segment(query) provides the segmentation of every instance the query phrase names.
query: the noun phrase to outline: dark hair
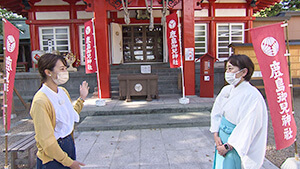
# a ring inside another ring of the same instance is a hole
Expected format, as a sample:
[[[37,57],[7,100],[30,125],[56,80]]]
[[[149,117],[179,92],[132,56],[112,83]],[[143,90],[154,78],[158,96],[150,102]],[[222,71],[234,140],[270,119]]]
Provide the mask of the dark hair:
[[[233,55],[228,58],[228,62],[229,62],[234,66],[240,67],[239,68],[240,70],[246,68],[248,69],[248,71],[245,77],[243,78],[247,81],[250,81],[252,75],[254,70],[254,65],[251,59],[246,55],[242,55],[238,54],[240,55]]]
[[[58,60],[61,60],[64,65],[67,66],[67,63],[63,56],[54,54],[47,53],[43,55],[38,59],[38,68],[41,78],[41,85],[46,81],[47,77],[46,73],[45,75],[45,70],[47,69],[51,71],[53,71],[54,68]]]

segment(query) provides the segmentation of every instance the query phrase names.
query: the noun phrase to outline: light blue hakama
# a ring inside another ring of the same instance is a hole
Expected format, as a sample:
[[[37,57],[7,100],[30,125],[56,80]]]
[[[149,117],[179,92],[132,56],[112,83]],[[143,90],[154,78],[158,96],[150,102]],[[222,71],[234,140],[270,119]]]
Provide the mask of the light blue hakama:
[[[241,161],[240,157],[235,149],[232,150],[228,152],[227,153],[225,157],[219,155],[217,149],[215,149],[215,156],[214,160],[213,169],[241,169]],[[233,124],[227,120],[225,119],[227,118],[223,117],[222,118],[219,131],[219,136],[221,139],[222,143],[227,143],[228,139],[236,125]]]

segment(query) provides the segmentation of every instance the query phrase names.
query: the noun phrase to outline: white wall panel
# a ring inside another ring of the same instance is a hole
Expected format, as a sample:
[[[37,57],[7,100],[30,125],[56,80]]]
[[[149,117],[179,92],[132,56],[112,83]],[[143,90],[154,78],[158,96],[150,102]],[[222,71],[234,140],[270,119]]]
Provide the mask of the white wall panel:
[[[36,12],[36,19],[39,20],[50,20],[57,19],[55,20],[62,19],[70,19],[69,14],[69,12]]]
[[[216,9],[216,16],[222,17],[223,16],[246,16],[246,9]]]
[[[35,3],[35,6],[40,6],[55,5],[68,5],[70,4],[62,0],[42,0],[39,2]]]
[[[200,10],[195,10],[194,15],[196,17],[208,17],[208,9],[204,9]]]
[[[75,4],[78,5],[84,5],[86,4],[82,1],[79,1]]]
[[[93,18],[94,14],[93,16],[93,12],[79,11],[77,11],[77,19],[89,19]]]

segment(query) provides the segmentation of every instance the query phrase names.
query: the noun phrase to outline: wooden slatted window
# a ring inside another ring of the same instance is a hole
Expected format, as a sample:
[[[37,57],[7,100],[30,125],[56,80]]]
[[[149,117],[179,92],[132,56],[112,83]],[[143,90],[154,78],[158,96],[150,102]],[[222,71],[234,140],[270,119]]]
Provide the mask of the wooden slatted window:
[[[134,25],[132,26],[124,26],[122,27],[123,37],[123,55],[124,61],[125,63],[136,62],[162,62],[163,60],[163,29],[161,25],[155,25],[153,30],[151,31],[149,30],[148,25]]]

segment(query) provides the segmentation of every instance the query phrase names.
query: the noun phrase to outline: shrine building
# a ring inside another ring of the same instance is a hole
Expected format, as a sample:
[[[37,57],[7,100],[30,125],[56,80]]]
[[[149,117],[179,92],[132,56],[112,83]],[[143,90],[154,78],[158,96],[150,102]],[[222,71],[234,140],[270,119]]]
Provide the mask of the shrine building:
[[[180,69],[170,69],[166,39],[166,31],[165,16],[178,11],[181,25],[181,37],[184,71],[185,95],[198,95],[199,85],[196,81],[197,68],[200,64],[196,61],[205,54],[212,56],[216,62],[222,63],[234,52],[227,46],[232,43],[251,43],[249,29],[253,27],[253,22],[256,18],[252,16],[255,12],[275,4],[281,0],[21,0],[0,1],[0,7],[22,15],[27,18],[26,22],[29,26],[31,45],[31,51],[39,50],[48,51],[48,41],[52,42],[52,48],[62,53],[71,52],[78,58],[73,67],[84,67],[85,63],[84,23],[94,18],[97,55],[101,93],[102,98],[111,98],[118,90],[117,74],[141,74],[141,66],[146,65],[150,67],[150,73],[158,75],[158,88],[159,94],[181,94]],[[193,49],[192,59],[186,60],[185,51],[191,48]],[[150,24],[154,27],[149,28]]]

